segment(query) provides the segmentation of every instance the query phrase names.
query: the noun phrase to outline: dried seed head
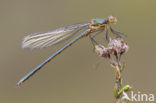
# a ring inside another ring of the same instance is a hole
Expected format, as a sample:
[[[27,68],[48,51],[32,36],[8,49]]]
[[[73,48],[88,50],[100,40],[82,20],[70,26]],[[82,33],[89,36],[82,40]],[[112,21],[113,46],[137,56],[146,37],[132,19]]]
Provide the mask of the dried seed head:
[[[110,57],[110,53],[109,53],[107,48],[106,48],[102,45],[98,44],[100,45],[95,45],[95,52],[101,57],[109,58]]]
[[[116,52],[118,54],[122,54],[128,51],[128,47],[127,42],[126,44],[122,38],[113,38],[115,39],[110,39],[110,41],[108,45],[108,47],[112,52],[112,53]]]

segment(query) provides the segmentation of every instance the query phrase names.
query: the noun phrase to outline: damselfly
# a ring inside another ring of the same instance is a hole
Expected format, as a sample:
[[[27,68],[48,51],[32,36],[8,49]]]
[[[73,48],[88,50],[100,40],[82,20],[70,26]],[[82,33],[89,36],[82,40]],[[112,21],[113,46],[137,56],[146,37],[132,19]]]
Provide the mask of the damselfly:
[[[70,38],[74,35],[75,35],[81,30],[83,30],[83,32],[81,33],[73,39],[63,47],[53,54],[43,62],[35,68],[25,76],[18,82],[16,86],[19,87],[22,83],[28,79],[44,66],[47,63],[51,60],[53,59],[67,48],[77,41],[81,38],[85,37],[89,35],[89,36],[93,42],[95,35],[96,35],[104,31],[104,37],[109,43],[108,35],[108,31],[110,28],[110,31],[118,36],[123,33],[121,33],[114,30],[110,25],[112,23],[116,23],[117,21],[116,17],[110,16],[108,18],[104,19],[92,19],[91,22],[82,23],[68,26],[49,31],[35,33],[24,37],[24,38],[22,41],[22,48],[27,48],[31,49],[42,48],[52,46],[57,44]],[[93,34],[92,36],[89,34]]]

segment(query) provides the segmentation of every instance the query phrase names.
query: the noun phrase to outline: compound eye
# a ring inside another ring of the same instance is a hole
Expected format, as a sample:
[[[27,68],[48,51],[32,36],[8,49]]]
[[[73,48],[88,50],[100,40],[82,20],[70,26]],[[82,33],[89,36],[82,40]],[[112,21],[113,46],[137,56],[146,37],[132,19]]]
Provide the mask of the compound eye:
[[[117,21],[116,17],[110,16],[109,15],[108,20],[110,23],[116,23]]]
[[[109,22],[112,23],[114,22],[114,18],[109,18]]]

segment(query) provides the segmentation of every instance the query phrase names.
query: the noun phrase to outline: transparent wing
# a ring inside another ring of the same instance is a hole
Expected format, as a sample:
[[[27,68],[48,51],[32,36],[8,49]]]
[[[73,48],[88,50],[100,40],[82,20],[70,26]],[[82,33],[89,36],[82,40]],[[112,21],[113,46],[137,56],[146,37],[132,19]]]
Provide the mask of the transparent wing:
[[[91,23],[87,22],[88,23],[84,23],[72,25],[65,27],[59,28],[54,30],[42,32],[40,32],[28,35],[27,37],[26,35],[22,41],[22,48],[28,48],[32,49],[41,48],[52,46],[61,42],[68,39],[69,38],[78,32],[78,31],[87,26]]]

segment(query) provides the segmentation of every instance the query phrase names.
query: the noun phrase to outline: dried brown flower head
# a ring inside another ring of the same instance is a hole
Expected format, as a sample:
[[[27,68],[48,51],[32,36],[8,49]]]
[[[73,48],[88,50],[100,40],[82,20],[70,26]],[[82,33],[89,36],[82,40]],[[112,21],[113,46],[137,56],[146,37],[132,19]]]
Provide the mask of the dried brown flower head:
[[[123,39],[118,37],[119,38],[115,38],[111,39],[110,40],[107,47],[102,46],[104,45],[99,44],[95,46],[95,52],[101,57],[107,58],[111,59],[111,55],[114,55],[117,59],[121,58],[117,55],[121,55],[120,56],[124,53],[128,51],[128,47],[127,43],[125,43]]]
[[[100,45],[95,45],[95,52],[101,57],[110,58],[110,54],[107,48],[106,48],[102,45],[98,44]]]
[[[127,42],[126,44],[122,38],[113,38],[115,39],[110,39],[110,41],[108,45],[108,49],[109,49],[116,52],[118,54],[122,54],[128,51],[128,47]]]

